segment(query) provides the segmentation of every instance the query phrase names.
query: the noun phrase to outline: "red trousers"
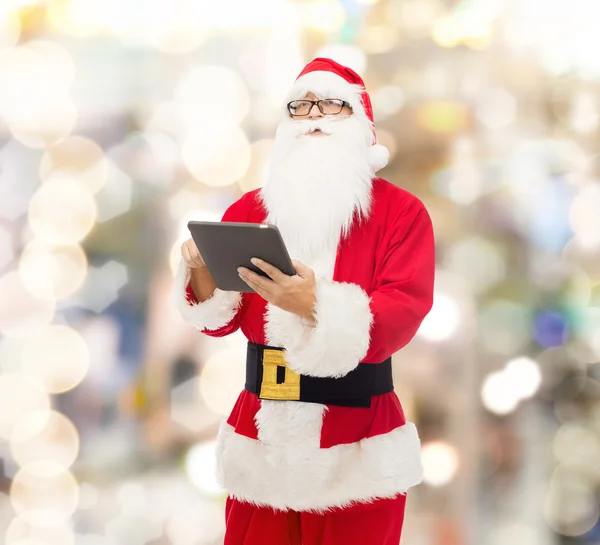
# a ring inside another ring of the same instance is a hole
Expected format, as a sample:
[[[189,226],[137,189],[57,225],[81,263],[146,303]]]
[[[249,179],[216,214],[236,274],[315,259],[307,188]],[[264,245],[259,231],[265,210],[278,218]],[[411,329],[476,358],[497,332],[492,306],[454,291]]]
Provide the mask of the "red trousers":
[[[362,504],[343,509],[339,508],[320,514],[290,511],[278,511],[268,508],[255,506],[228,497],[226,507],[226,530],[224,545],[399,545],[403,523],[407,495],[399,495],[391,499],[381,499],[369,504]]]

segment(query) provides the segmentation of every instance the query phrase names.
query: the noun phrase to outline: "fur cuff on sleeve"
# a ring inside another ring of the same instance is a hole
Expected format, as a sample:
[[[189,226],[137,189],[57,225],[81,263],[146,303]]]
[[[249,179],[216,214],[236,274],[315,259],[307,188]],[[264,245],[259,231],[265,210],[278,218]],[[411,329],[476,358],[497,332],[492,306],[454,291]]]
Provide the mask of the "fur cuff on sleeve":
[[[236,315],[242,300],[242,294],[238,292],[223,291],[217,288],[212,296],[202,303],[190,304],[187,299],[186,289],[190,279],[190,270],[182,257],[176,274],[172,296],[173,301],[178,311],[186,321],[202,330],[216,330],[227,325]]]
[[[315,313],[316,327],[311,327],[303,324],[304,334],[298,342],[286,347],[286,357],[289,367],[298,373],[316,377],[339,377],[344,376],[357,367],[366,354],[370,343],[370,329],[372,321],[369,296],[358,285],[320,280],[317,285]]]

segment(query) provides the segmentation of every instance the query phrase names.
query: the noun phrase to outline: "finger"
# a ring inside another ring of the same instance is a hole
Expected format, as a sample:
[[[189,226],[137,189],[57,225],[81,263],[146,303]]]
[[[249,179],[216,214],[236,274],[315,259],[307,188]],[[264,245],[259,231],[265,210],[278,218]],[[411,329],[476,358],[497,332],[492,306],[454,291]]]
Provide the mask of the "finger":
[[[194,241],[190,238],[187,242],[187,245],[191,259],[201,267],[206,265]]]
[[[302,277],[304,277],[308,275],[312,272],[312,269],[298,260],[293,259],[292,262],[296,271],[296,274]]]
[[[182,254],[187,264],[190,268],[197,268],[202,266],[202,264],[198,264],[191,252],[191,248],[188,240],[182,244],[181,250]]]
[[[266,300],[270,302],[270,297],[269,293],[264,290],[251,279],[240,274],[240,276],[244,282],[258,294]]]
[[[183,244],[181,250],[182,256],[185,262],[190,268],[194,268],[195,265],[191,257],[190,258],[189,250],[186,244]]]
[[[253,264],[264,272],[274,281],[279,284],[280,284],[289,279],[289,276],[280,271],[279,269],[272,265],[258,258],[252,258],[251,261]]]
[[[237,270],[244,281],[250,280],[255,285],[260,287],[260,289],[269,293],[272,293],[277,285],[275,282],[267,278],[265,278],[250,270],[243,267],[241,267]]]

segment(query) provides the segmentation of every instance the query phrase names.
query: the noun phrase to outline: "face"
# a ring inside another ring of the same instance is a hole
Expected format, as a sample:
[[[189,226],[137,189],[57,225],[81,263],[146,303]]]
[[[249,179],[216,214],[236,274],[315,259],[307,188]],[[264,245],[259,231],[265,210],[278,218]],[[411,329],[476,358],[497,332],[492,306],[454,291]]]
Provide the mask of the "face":
[[[290,116],[294,121],[309,120],[314,120],[327,117],[327,114],[323,114],[320,110],[317,104],[313,104],[309,112],[305,115]],[[349,117],[352,113],[352,109],[349,105],[345,104],[339,114],[331,115],[329,117],[334,117],[340,119]],[[301,100],[306,100],[313,101],[320,100],[320,97],[311,92],[309,92],[303,96]],[[318,128],[308,133],[308,136],[322,136],[325,134]],[[334,97],[326,97],[329,98],[336,98]]]

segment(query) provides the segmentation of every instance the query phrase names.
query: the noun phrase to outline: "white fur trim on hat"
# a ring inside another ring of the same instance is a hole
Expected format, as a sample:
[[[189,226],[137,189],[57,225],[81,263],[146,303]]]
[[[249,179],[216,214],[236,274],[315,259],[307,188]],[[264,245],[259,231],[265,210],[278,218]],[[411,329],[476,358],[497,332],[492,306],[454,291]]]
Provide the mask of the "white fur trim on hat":
[[[388,164],[389,158],[389,150],[385,147],[380,144],[376,144],[371,146],[368,152],[368,160],[369,164],[374,171],[377,171],[384,167]]]
[[[311,92],[322,98],[339,98],[349,103],[353,112],[365,129],[366,140],[372,146],[369,150],[368,163],[375,172],[386,166],[389,159],[389,151],[383,146],[374,142],[375,138],[373,125],[367,116],[360,96],[367,91],[359,85],[349,83],[342,77],[332,72],[322,71],[313,71],[302,76],[296,80],[289,93],[286,102],[304,97],[306,93]]]

